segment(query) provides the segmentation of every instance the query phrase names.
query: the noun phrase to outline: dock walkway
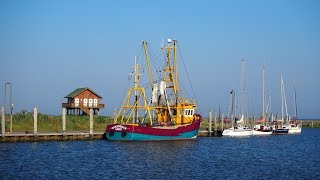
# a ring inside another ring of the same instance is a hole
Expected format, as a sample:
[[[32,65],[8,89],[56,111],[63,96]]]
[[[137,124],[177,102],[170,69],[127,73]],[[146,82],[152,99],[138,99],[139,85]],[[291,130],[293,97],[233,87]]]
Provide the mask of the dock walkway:
[[[60,141],[69,140],[94,140],[103,139],[104,137],[104,132],[100,131],[102,132],[94,132],[91,134],[88,132],[67,132],[63,133],[59,132],[41,133],[36,134],[30,133],[15,133],[0,135],[0,141],[3,142],[10,142],[29,141],[51,141],[49,140],[57,141],[62,140]]]

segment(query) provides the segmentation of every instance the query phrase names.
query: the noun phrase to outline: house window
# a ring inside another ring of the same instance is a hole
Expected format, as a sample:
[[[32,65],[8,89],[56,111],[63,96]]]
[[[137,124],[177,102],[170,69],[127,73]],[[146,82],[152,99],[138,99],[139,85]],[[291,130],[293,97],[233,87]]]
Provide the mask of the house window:
[[[94,107],[97,107],[98,105],[98,99],[94,99]]]
[[[79,105],[79,98],[75,98],[75,106],[78,107]]]
[[[83,102],[84,107],[87,107],[88,99],[85,98]]]
[[[89,107],[92,107],[93,101],[93,99],[89,99]]]

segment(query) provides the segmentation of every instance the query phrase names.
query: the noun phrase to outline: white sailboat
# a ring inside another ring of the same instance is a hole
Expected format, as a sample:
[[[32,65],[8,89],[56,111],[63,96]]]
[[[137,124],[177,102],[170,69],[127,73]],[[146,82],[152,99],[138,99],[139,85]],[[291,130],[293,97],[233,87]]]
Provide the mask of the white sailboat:
[[[287,133],[292,134],[296,134],[301,133],[302,128],[298,122],[297,119],[297,111],[296,96],[295,80],[294,78],[294,114],[293,121],[290,122],[289,127],[289,132]]]
[[[222,134],[222,136],[228,136],[235,137],[248,136],[252,135],[252,129],[248,128],[248,127],[238,123],[234,115],[234,112],[232,112],[231,115],[231,121],[235,122],[234,123],[234,124],[231,128],[227,129],[224,130]],[[233,94],[235,94],[234,91]],[[233,96],[234,98],[234,95]]]
[[[235,116],[235,102],[236,92],[232,90],[230,94],[231,94],[232,99],[231,106],[231,113],[230,118],[231,116],[231,123],[233,120],[234,124],[231,128],[227,129],[224,130],[222,134],[224,136],[239,136],[237,137],[244,136],[248,136],[252,135],[252,129],[246,126],[245,123],[244,104],[244,76],[245,70],[244,63],[244,59],[242,59],[241,64],[242,62],[241,85],[242,92],[241,105],[241,116],[240,120],[237,120]]]
[[[281,74],[281,111],[282,113],[281,118],[280,120],[276,120],[276,124],[274,126],[273,134],[288,134],[289,129],[288,122],[289,118],[287,108],[285,92],[283,79]],[[284,108],[285,106],[286,115],[285,119],[284,117]]]
[[[254,126],[252,134],[255,135],[271,135],[272,133],[272,127],[271,127],[268,125],[267,114],[265,111],[265,78],[265,69],[263,65],[262,74],[263,79],[262,84],[263,88],[262,89],[262,117],[256,122],[259,123]]]

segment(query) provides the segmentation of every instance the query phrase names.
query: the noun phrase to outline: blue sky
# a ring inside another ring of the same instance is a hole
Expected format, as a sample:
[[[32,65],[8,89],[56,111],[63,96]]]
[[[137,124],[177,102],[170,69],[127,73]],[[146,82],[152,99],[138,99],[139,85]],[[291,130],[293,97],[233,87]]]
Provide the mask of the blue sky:
[[[68,0],[45,1],[1,0],[0,5],[0,78],[1,89],[0,104],[3,104],[3,84],[10,81],[13,85],[14,112],[18,112],[23,109],[30,110],[37,105],[40,112],[60,115],[62,98],[77,87],[89,87],[101,95],[106,106],[101,114],[112,115],[112,111],[120,105],[127,84],[129,70],[134,62],[134,56],[140,54],[142,41],[146,40],[155,52],[160,52],[159,45],[162,40],[168,38],[177,39],[197,97],[201,113],[206,117],[209,110],[217,110],[220,102],[223,111],[228,112],[229,94],[231,89],[240,90],[240,58],[245,56],[248,87],[249,111],[258,115],[261,110],[262,65],[266,65],[266,83],[271,95],[273,112],[280,112],[280,74],[284,76],[289,111],[292,115],[293,77],[296,79],[299,118],[320,118],[320,109],[318,104],[320,97],[318,90],[320,86],[320,1],[305,0],[217,1],[102,1]]]

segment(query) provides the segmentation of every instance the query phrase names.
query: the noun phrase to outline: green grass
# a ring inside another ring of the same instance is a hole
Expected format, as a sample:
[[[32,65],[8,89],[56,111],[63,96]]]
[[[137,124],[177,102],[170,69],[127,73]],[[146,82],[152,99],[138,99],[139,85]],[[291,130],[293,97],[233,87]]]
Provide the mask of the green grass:
[[[39,114],[38,117],[38,132],[62,132],[62,116],[55,116]],[[34,125],[33,114],[14,114],[12,120],[12,132],[28,132],[32,133]],[[89,116],[82,116],[66,115],[66,131],[69,132],[81,131],[88,132],[90,128]],[[104,131],[107,124],[113,123],[113,118],[106,116],[94,116],[93,121],[93,131]],[[10,115],[6,115],[6,131],[9,131],[10,127]]]

